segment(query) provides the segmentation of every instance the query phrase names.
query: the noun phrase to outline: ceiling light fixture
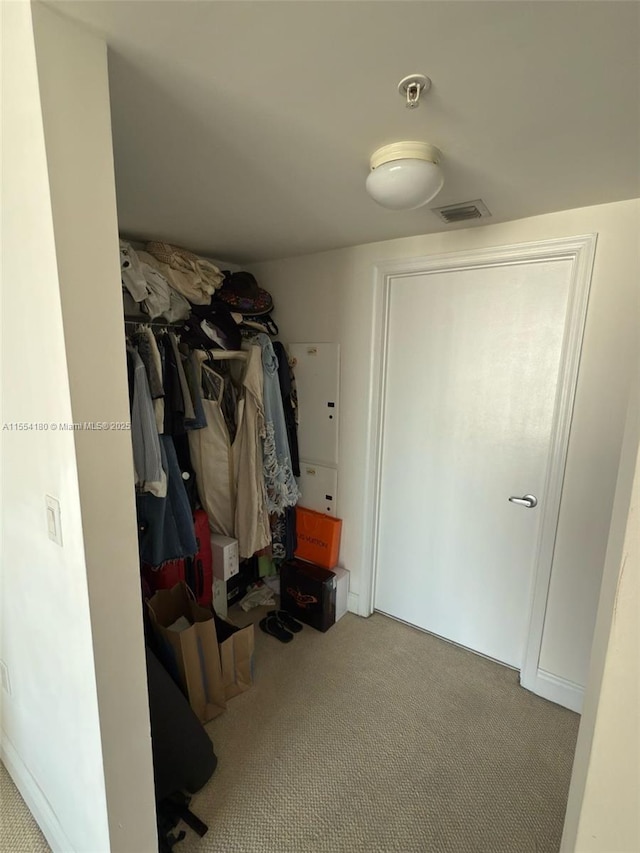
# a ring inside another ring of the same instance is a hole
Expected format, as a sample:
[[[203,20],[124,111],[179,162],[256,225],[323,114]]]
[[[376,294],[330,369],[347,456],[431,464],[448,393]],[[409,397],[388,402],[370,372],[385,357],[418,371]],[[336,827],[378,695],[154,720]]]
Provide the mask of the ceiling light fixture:
[[[444,184],[444,176],[438,164],[442,153],[429,143],[406,141],[383,146],[374,152],[370,160],[370,172],[366,181],[367,192],[376,202],[385,207],[396,210],[405,209],[410,210],[418,208],[426,204],[436,196]]]
[[[404,141],[386,145],[376,150],[370,158],[370,171],[366,183],[367,192],[378,204],[391,209],[416,209],[426,204],[436,196],[443,186],[444,177],[438,164],[442,153],[436,148],[428,143],[413,141]],[[402,79],[398,85],[398,92],[406,101],[406,106],[411,109],[418,108],[421,94],[428,92],[431,87],[431,79],[421,74],[412,74]]]

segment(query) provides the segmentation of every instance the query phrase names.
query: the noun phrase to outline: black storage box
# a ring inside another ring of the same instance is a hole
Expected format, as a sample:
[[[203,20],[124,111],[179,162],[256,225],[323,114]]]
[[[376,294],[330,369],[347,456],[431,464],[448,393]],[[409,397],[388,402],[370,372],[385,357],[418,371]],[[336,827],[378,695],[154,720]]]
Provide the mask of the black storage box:
[[[336,601],[336,576],[334,572],[296,558],[283,562],[280,569],[281,607],[299,620],[324,633],[335,623]]]

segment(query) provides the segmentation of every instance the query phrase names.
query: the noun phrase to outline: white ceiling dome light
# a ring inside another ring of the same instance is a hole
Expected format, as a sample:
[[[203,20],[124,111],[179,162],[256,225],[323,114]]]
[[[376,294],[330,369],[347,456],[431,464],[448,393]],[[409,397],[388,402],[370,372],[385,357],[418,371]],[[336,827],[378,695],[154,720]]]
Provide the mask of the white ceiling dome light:
[[[444,177],[438,164],[442,153],[436,148],[428,143],[412,141],[404,141],[390,144],[377,149],[370,158],[370,173],[367,178],[366,187],[369,194],[376,202],[385,207],[397,210],[413,210],[425,205],[435,197],[442,188],[444,181]],[[401,80],[398,86],[398,92],[405,100],[406,107],[413,110],[419,107],[421,95],[428,92],[431,87],[431,79],[421,74],[411,74]]]
[[[442,153],[433,146],[427,143],[412,141],[405,141],[390,144],[377,149],[370,158],[370,172],[366,181],[367,192],[376,202],[385,207],[397,210],[405,209],[410,210],[418,208],[428,203],[439,193],[444,183],[444,176],[438,164]]]

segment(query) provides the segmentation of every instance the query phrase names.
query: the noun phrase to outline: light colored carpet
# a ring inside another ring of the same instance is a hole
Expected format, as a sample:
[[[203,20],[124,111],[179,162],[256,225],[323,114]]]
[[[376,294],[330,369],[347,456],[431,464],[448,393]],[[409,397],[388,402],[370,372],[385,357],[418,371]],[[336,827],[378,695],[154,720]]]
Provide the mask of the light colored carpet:
[[[520,689],[515,672],[378,614],[366,620],[348,614],[324,635],[308,627],[286,646],[256,630],[256,683],[250,691],[232,700],[226,713],[208,725],[220,763],[210,782],[193,799],[192,808],[210,827],[202,841],[190,829],[175,853],[409,853],[550,853],[559,847],[579,717]],[[45,853],[50,850],[1,764],[0,789],[3,823],[0,849],[18,853]],[[263,610],[250,613],[249,618],[261,617]]]
[[[191,832],[176,849],[183,853],[223,851],[227,853],[407,853],[545,853],[559,848],[579,716],[520,689],[515,672],[376,613],[367,620],[348,614],[324,635],[307,627],[286,646],[256,630],[256,682],[252,690],[232,700],[227,711],[207,726],[220,762],[209,784],[193,798],[192,808],[210,827],[202,841]]]
[[[45,839],[14,784],[3,764],[0,761],[0,850],[10,853],[50,853],[50,849]]]

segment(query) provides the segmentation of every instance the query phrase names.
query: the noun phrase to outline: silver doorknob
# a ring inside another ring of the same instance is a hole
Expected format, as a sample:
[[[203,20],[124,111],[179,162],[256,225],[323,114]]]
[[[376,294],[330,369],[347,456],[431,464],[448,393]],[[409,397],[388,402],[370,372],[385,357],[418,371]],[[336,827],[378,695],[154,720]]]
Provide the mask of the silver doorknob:
[[[538,504],[537,498],[533,495],[524,495],[523,497],[519,497],[513,496],[509,497],[509,501],[515,504],[524,506],[528,508],[533,508]]]

